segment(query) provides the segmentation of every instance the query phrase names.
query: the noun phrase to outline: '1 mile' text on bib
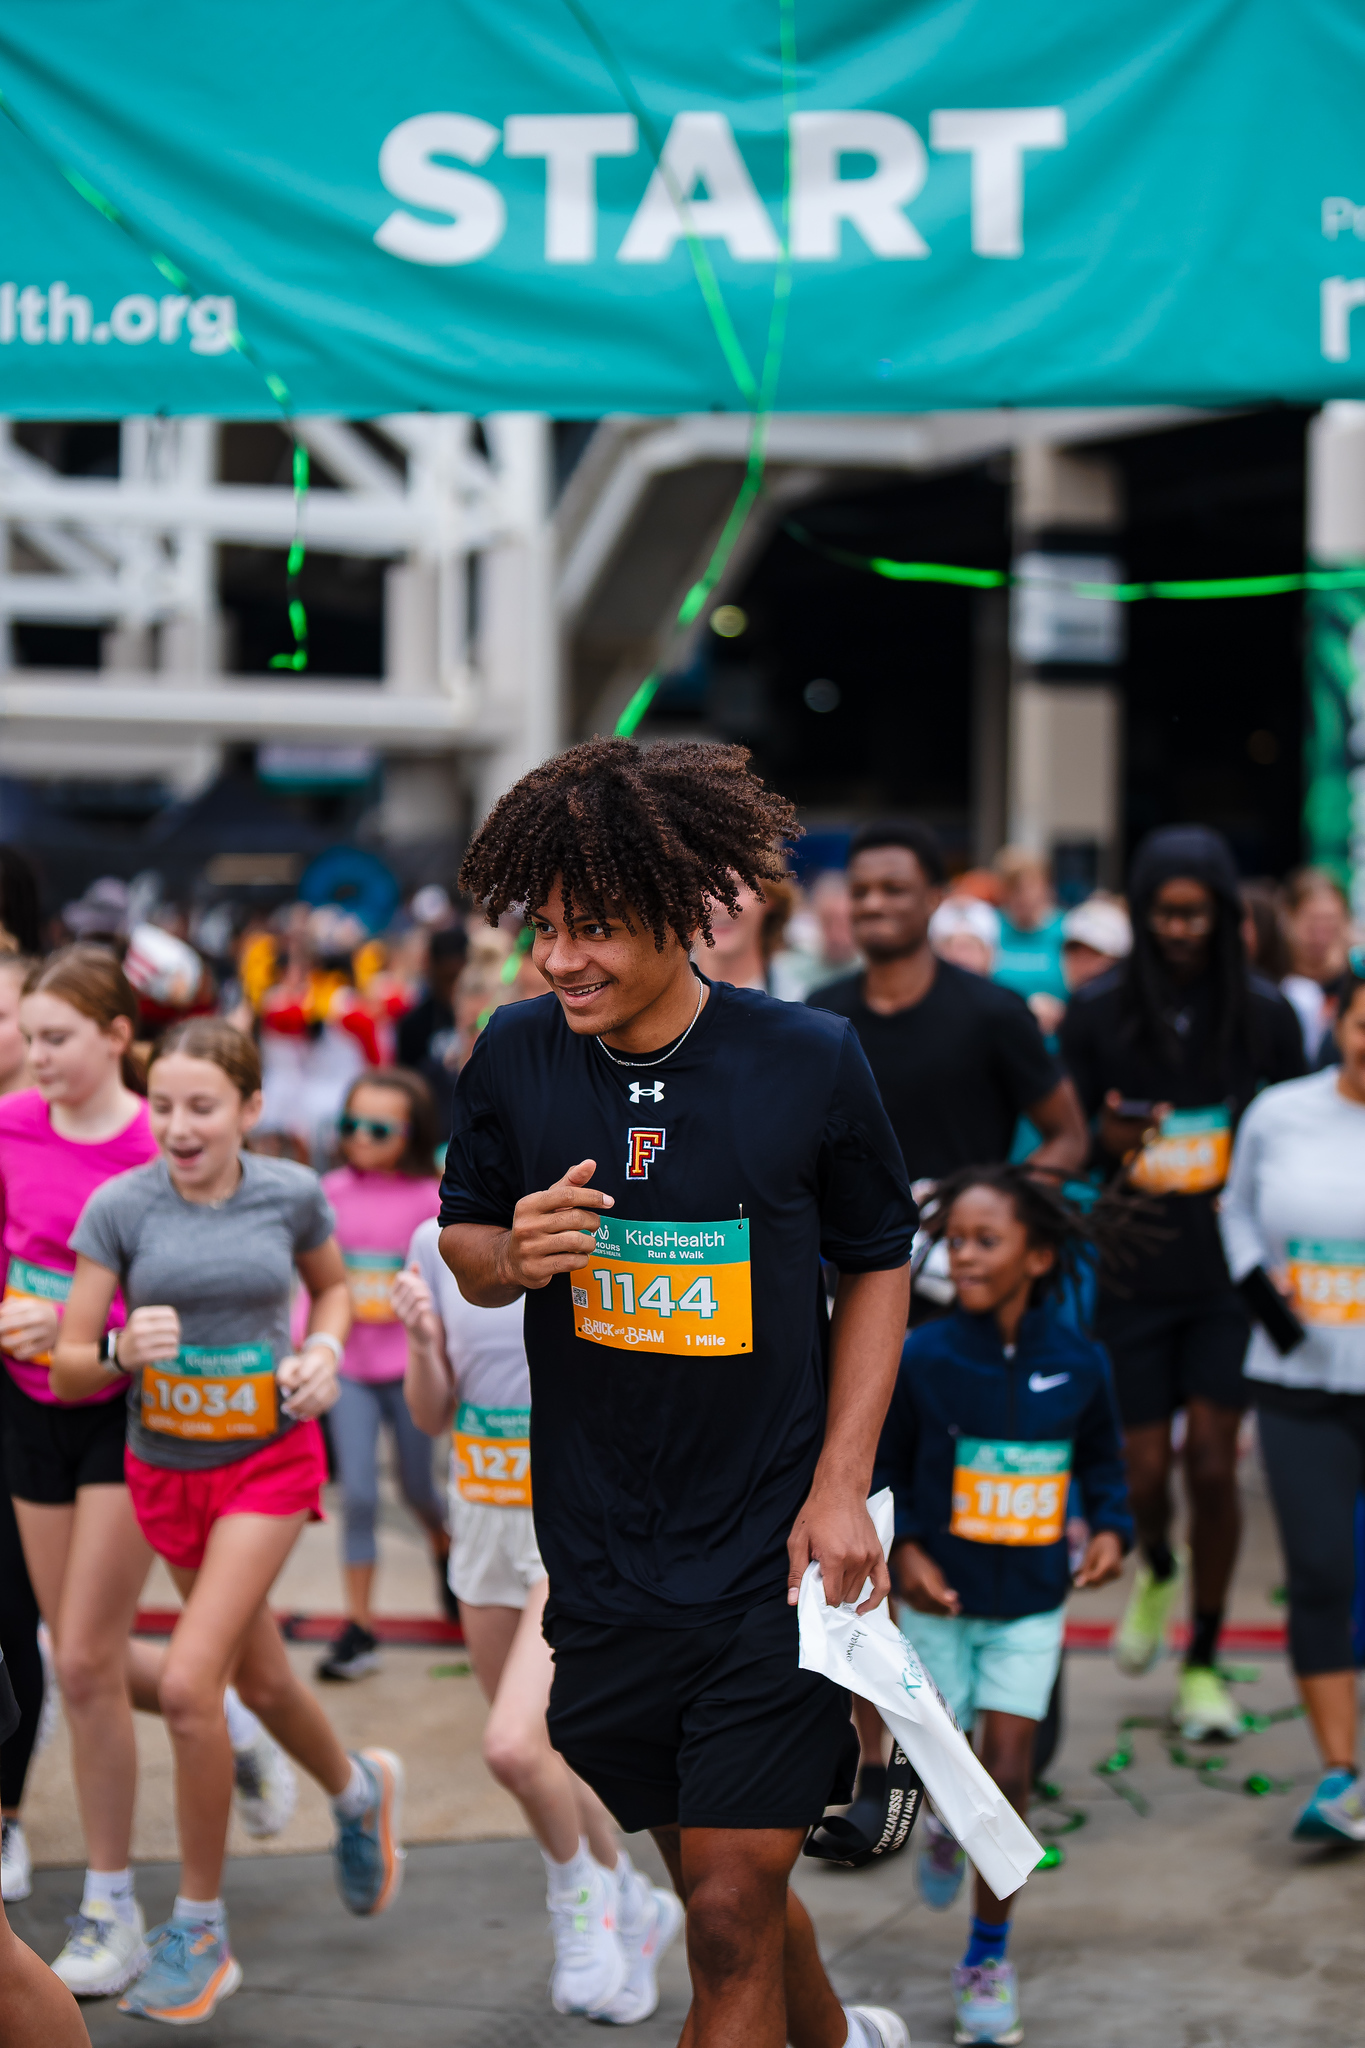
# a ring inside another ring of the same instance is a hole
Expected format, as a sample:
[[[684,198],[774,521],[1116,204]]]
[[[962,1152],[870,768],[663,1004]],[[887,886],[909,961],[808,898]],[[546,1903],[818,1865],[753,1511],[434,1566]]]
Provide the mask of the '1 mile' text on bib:
[[[246,1344],[220,1348],[184,1346],[171,1365],[142,1368],[141,1421],[145,1429],[186,1441],[215,1443],[272,1438],[277,1429],[277,1391],[270,1348],[264,1345]]]
[[[1293,1291],[1293,1306],[1303,1322],[1314,1327],[1357,1326],[1365,1322],[1365,1242],[1349,1240],[1289,1241],[1286,1248],[1288,1269]]]
[[[487,1409],[463,1402],[459,1408],[452,1434],[457,1494],[469,1504],[529,1508],[532,1504],[529,1408]]]
[[[574,1328],[580,1338],[613,1348],[687,1355],[753,1354],[749,1220],[636,1223],[614,1216],[599,1225],[591,1263],[570,1273]]]
[[[343,1254],[354,1317],[359,1324],[391,1324],[397,1320],[391,1299],[393,1282],[403,1267],[403,1254],[366,1250],[346,1250]]]
[[[954,1473],[950,1533],[974,1542],[1020,1546],[1041,1546],[1058,1542],[1064,1528],[1071,1450],[1070,1442],[1004,1442],[965,1438],[959,1439]]]
[[[1130,1182],[1150,1194],[1195,1194],[1215,1191],[1225,1184],[1230,1163],[1232,1138],[1229,1114],[1220,1104],[1211,1108],[1173,1111],[1162,1121],[1158,1135],[1144,1146],[1130,1168]]]
[[[49,1269],[15,1257],[10,1260],[3,1295],[3,1300],[26,1299],[63,1304],[69,1296],[74,1274],[57,1269]],[[42,1366],[51,1365],[51,1353],[44,1353],[29,1360],[29,1364]]]

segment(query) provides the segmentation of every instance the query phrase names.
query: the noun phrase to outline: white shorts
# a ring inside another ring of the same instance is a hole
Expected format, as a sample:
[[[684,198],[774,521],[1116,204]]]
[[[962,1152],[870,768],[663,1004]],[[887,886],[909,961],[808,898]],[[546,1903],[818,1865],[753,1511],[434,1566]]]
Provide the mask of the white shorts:
[[[459,1601],[476,1606],[525,1607],[528,1591],[547,1575],[536,1544],[532,1509],[471,1504],[452,1494],[450,1505],[451,1535],[448,1580]]]

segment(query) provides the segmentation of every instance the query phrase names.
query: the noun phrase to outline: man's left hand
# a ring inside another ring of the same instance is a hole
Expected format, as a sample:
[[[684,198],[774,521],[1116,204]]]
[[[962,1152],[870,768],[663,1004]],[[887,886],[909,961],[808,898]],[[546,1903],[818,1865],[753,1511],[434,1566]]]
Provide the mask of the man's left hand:
[[[856,1608],[862,1614],[878,1606],[891,1590],[886,1561],[863,1494],[820,1486],[817,1479],[788,1540],[789,1568],[788,1605],[796,1606],[802,1577],[812,1558],[820,1563],[826,1601],[833,1606],[856,1600],[868,1578],[872,1581],[870,1596]]]

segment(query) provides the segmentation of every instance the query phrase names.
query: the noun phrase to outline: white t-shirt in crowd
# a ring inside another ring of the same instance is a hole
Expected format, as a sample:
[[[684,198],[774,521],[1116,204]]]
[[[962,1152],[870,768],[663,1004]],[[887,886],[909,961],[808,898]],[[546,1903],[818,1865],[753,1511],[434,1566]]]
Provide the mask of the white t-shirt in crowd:
[[[1270,1270],[1298,1267],[1307,1291],[1305,1302],[1292,1304],[1310,1333],[1305,1343],[1283,1357],[1258,1325],[1254,1330],[1244,1370],[1250,1378],[1345,1393],[1365,1393],[1365,1107],[1340,1094],[1337,1085],[1339,1069],[1334,1068],[1266,1088],[1250,1105],[1238,1129],[1228,1181],[1220,1199],[1219,1221],[1229,1268],[1236,1282],[1258,1265]]]
[[[523,1339],[523,1299],[501,1308],[478,1307],[465,1299],[439,1252],[440,1224],[434,1217],[420,1224],[409,1245],[408,1264],[415,1265],[429,1289],[444,1326],[448,1356],[456,1378],[459,1401],[484,1409],[529,1409],[531,1402],[529,1374]]]

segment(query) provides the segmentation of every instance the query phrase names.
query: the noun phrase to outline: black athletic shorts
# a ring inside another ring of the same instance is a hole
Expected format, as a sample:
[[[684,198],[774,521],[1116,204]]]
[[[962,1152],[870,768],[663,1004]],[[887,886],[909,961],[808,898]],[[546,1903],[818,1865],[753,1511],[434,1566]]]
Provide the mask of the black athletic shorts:
[[[1124,1425],[1131,1428],[1165,1421],[1195,1397],[1236,1412],[1247,1408],[1252,1397],[1242,1369],[1251,1328],[1239,1298],[1231,1288],[1219,1293],[1189,1297],[1124,1300],[1102,1292],[1094,1332],[1107,1348],[1113,1365],[1116,1396]]]
[[[16,1385],[8,1371],[0,1366],[0,1415],[3,1419],[5,1473],[11,1497],[37,1504],[64,1505],[74,1502],[77,1488],[89,1485],[125,1483],[124,1460],[126,1405],[122,1390],[117,1398],[78,1406],[62,1406],[36,1401]]]
[[[851,1800],[858,1755],[848,1692],[799,1666],[797,1612],[783,1593],[734,1618],[692,1629],[654,1629],[591,1623],[547,1611],[544,1629],[556,1663],[547,1719],[551,1740],[573,1769],[595,1790],[626,1833],[672,1825],[741,1829],[804,1828],[818,1823],[827,1807]]]

